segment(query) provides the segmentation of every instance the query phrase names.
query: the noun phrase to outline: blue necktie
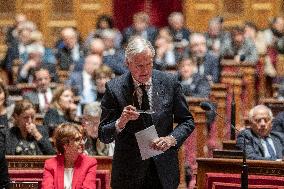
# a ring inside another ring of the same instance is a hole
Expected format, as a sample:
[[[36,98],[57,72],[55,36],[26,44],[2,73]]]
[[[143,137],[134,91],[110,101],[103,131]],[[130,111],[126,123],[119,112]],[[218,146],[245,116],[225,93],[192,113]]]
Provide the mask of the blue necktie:
[[[265,142],[268,150],[269,156],[270,154],[271,159],[276,160],[276,158],[277,160],[276,155],[271,145],[268,141],[268,136],[266,139],[265,137]]]

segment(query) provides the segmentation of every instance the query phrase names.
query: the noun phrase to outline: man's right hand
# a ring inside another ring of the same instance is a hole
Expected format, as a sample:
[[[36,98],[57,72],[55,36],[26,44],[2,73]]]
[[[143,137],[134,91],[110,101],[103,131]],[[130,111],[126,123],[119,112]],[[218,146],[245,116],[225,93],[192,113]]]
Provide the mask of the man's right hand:
[[[137,120],[140,114],[136,111],[136,107],[132,106],[133,105],[129,105],[125,107],[124,107],[123,111],[119,119],[118,124],[119,125],[117,125],[119,129],[124,129],[124,128],[128,121],[133,120]]]

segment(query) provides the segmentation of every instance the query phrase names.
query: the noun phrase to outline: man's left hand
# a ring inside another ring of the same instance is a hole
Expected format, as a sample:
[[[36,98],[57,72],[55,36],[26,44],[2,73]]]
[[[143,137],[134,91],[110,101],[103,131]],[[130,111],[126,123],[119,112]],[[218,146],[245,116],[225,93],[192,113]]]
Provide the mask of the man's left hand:
[[[151,149],[152,148],[156,150],[166,151],[167,150],[171,147],[176,145],[176,139],[172,136],[168,136],[164,137],[160,137],[156,139],[153,140],[151,145]]]

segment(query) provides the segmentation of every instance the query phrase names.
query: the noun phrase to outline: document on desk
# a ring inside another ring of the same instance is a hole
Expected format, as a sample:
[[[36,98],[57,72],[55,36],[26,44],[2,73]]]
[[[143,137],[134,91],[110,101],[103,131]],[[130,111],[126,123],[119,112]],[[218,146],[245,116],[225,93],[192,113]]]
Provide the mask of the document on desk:
[[[155,156],[163,153],[163,151],[153,150],[155,149],[150,148],[150,143],[151,145],[152,140],[158,138],[158,135],[154,125],[153,125],[149,127],[136,133],[135,134],[137,142],[139,147],[142,160],[145,160]]]

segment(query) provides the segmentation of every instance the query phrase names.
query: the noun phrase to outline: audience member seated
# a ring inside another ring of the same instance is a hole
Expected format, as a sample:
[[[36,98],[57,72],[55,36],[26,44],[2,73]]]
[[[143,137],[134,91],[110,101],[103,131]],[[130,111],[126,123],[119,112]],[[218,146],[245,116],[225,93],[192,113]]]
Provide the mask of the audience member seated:
[[[62,123],[69,122],[75,122],[76,113],[77,107],[75,103],[74,105],[74,95],[71,88],[69,87],[59,87],[54,91],[53,96],[49,109],[46,113],[44,117],[43,124],[44,125],[48,127],[49,134],[50,138],[53,134],[54,129],[60,124]]]
[[[98,55],[88,55],[85,59],[85,61],[83,71],[79,72],[73,72],[70,76],[69,80],[65,83],[69,86],[74,88],[77,96],[80,96],[80,104],[82,105],[87,104],[96,100],[96,93],[97,95],[95,83],[92,77],[94,73],[94,71],[98,69],[102,64],[102,58]]]
[[[189,43],[190,50],[189,55],[190,53],[192,57],[194,62],[197,66],[198,72],[201,75],[205,75],[210,83],[217,83],[219,80],[220,71],[219,67],[219,63],[218,58],[208,52],[206,45],[206,40],[204,35],[199,33],[195,33],[190,35],[190,45]]]
[[[179,63],[178,68],[178,80],[181,81],[183,92],[186,96],[195,97],[208,97],[211,90],[210,85],[206,77],[199,74],[197,69],[197,65],[192,62],[194,61],[190,58],[186,58]]]
[[[105,49],[103,53],[103,63],[111,68],[116,75],[121,75],[128,71],[127,67],[125,66],[124,61],[125,57],[124,52],[122,49],[116,49],[114,45],[115,39],[115,33],[113,30],[107,29],[103,31],[102,30],[101,37],[105,45]]]
[[[189,38],[191,33],[184,25],[184,17],[182,13],[180,12],[173,12],[169,15],[168,20],[169,28],[171,32],[175,46],[181,46],[186,47],[188,44]]]
[[[36,111],[32,103],[28,100],[25,99],[16,103],[13,116],[14,120],[14,126],[8,129],[5,137],[5,146],[7,155],[50,155],[54,154],[54,150],[48,138],[47,130],[45,126],[35,126],[35,115]]]
[[[97,101],[101,101],[105,92],[106,88],[105,87],[106,83],[110,80],[115,76],[112,70],[107,66],[106,65],[102,65],[101,67],[94,72],[93,79],[94,77],[97,93]]]
[[[9,178],[7,162],[5,158],[5,136],[6,128],[1,125],[0,126],[0,188],[3,189],[9,189],[9,184],[10,180]]]
[[[34,80],[34,74],[35,70],[40,68],[44,68],[49,71],[50,76],[52,81],[54,82],[58,82],[58,76],[56,70],[56,66],[54,63],[44,62],[43,55],[44,48],[41,48],[42,46],[38,44],[34,43],[35,44],[28,45],[26,49],[26,54],[27,52],[28,56],[27,62],[21,65],[20,65],[18,77],[18,82],[21,83],[32,83]]]
[[[283,133],[278,132],[274,131],[271,131],[272,127],[272,122],[273,116],[272,112],[269,108],[264,105],[257,105],[250,110],[249,115],[249,119],[251,122],[251,128],[247,128],[241,131],[237,137],[236,146],[243,150],[244,144],[244,138],[246,145],[246,155],[248,159],[263,160],[282,160],[284,153],[284,137]]]
[[[83,118],[82,121],[82,125],[85,129],[87,134],[87,140],[85,144],[85,151],[88,155],[92,155],[92,156],[96,155],[103,156],[113,156],[114,148],[114,142],[107,144],[102,143],[98,138],[98,128],[100,121],[101,111],[100,102],[94,102],[87,104],[84,108]]]
[[[208,32],[205,33],[206,40],[206,44],[209,52],[213,54],[217,57],[219,57],[223,55],[223,52],[226,47],[230,46],[232,42],[231,35],[229,32],[223,30],[223,18],[221,17],[213,17],[209,22],[208,28]]]
[[[280,132],[284,134],[284,111],[283,111],[279,113],[278,113],[274,119],[273,118],[272,125],[272,130],[275,131]]]
[[[155,62],[154,60],[155,66],[155,68],[161,70],[166,70],[169,68],[175,67],[179,58],[177,53],[176,52],[175,47],[173,42],[173,38],[168,28],[163,28],[159,30],[159,33],[157,38],[155,42],[156,51]]]
[[[264,30],[264,39],[268,48],[270,49],[274,49],[279,52],[283,54],[284,52],[284,20],[283,16],[278,16],[273,18],[268,29]]]
[[[96,27],[96,28],[89,33],[85,42],[85,46],[87,49],[90,45],[91,41],[95,38],[101,38],[101,35],[104,30],[109,29],[113,30],[115,33],[114,42],[114,46],[115,48],[119,48],[121,47],[122,35],[119,30],[118,30],[115,28],[114,27],[113,19],[108,15],[100,15],[97,20]]]
[[[55,64],[56,64],[56,59],[54,54],[53,53],[52,49],[45,46],[44,47],[44,42],[42,33],[38,31],[32,31],[30,35],[30,44],[27,46],[31,45],[35,45],[38,48],[42,55],[42,60],[44,63]],[[26,51],[23,55],[23,59],[24,63],[26,63],[28,59],[28,55]]]
[[[132,26],[128,27],[129,28],[124,29],[123,34],[123,39],[122,44],[127,44],[130,38],[134,36],[140,36],[146,39],[152,43],[153,45],[157,35],[157,29],[153,26],[150,25],[150,19],[149,15],[145,12],[138,12],[133,15],[133,22]]]
[[[3,81],[0,78],[0,127],[8,128],[10,124],[9,125],[9,121],[12,115],[13,111],[14,105],[11,105],[9,106],[8,98],[9,96],[8,92]]]
[[[83,154],[84,148],[84,129],[80,126],[75,124],[67,123],[62,123],[56,130],[54,134],[54,138],[55,144],[57,151],[57,156],[53,158],[46,160],[44,167],[44,170],[42,184],[42,189],[58,189],[62,188],[66,189],[79,188],[89,188],[96,189],[96,175],[97,161],[94,157],[89,157]]]
[[[232,45],[227,47],[227,49],[224,49],[224,57],[234,57],[234,60],[237,62],[245,61],[252,64],[256,64],[258,60],[258,55],[256,47],[253,41],[249,38],[245,38],[244,33],[244,27],[237,26],[232,29]]]
[[[27,19],[26,15],[22,14],[23,13],[19,13],[17,14],[16,14],[14,18],[14,22],[12,26],[8,28],[6,34],[5,38],[5,42],[8,47],[12,47],[13,45],[17,43],[18,39],[19,27],[23,23],[27,21]]]
[[[18,30],[17,39],[13,45],[8,47],[3,63],[5,69],[8,73],[11,80],[12,78],[12,67],[14,63],[14,61],[18,59],[21,60],[22,57],[26,50],[27,45],[30,43],[30,36],[31,32],[36,30],[36,26],[33,22],[29,21],[23,21],[19,26]]]
[[[41,69],[35,70],[34,74],[34,78],[35,88],[33,91],[29,91],[23,94],[24,99],[27,99],[31,101],[37,110],[38,112],[43,113],[43,114],[47,112],[53,96],[53,92],[51,88],[50,89],[50,84],[51,80],[50,75],[48,70],[43,68],[39,68]]]
[[[58,48],[58,51],[56,56],[58,61],[59,68],[62,70],[72,71],[75,70],[79,71],[82,67],[82,62],[85,55],[85,51],[83,47],[79,44],[78,35],[78,34],[73,28],[69,27],[67,27],[62,30],[61,34],[63,42]]]

